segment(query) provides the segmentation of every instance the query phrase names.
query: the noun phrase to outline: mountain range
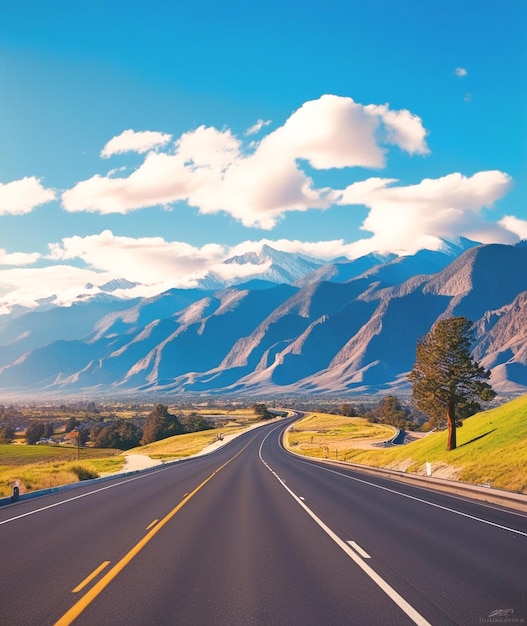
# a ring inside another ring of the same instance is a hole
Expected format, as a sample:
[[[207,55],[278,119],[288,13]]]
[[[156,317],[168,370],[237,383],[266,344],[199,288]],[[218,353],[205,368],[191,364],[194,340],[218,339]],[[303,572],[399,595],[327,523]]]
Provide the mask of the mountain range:
[[[13,396],[64,395],[178,394],[182,393],[275,395],[404,393],[410,390],[406,375],[414,364],[416,343],[440,317],[464,315],[475,323],[474,357],[492,371],[491,384],[501,394],[527,393],[527,247],[523,242],[514,246],[497,244],[482,245],[468,240],[446,243],[440,251],[421,250],[413,256],[369,255],[354,260],[338,259],[330,263],[264,246],[257,252],[229,259],[225,263],[252,263],[264,267],[261,279],[228,286],[212,275],[196,289],[173,289],[151,298],[122,299],[111,292],[133,284],[123,280],[109,284],[92,297],[85,296],[70,306],[47,305],[32,311],[17,310],[0,317],[0,394]]]

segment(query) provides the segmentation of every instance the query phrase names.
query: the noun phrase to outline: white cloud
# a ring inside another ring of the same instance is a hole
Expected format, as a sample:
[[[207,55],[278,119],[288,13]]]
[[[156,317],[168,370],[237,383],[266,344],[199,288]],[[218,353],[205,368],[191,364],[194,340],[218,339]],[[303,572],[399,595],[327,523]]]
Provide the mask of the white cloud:
[[[514,216],[507,215],[502,218],[499,222],[500,225],[508,231],[515,234],[519,239],[523,240],[527,240],[527,220],[518,219]]]
[[[388,105],[368,105],[365,109],[371,114],[378,116],[384,126],[385,138],[386,143],[398,146],[410,154],[420,154],[424,155],[429,153],[425,138],[428,133],[422,124],[422,120],[417,116],[406,110],[395,111],[389,109]]]
[[[100,280],[102,285],[105,280],[101,280],[101,276],[94,271],[67,265],[50,265],[46,267],[27,268],[0,269],[0,314],[9,312],[11,307],[17,305],[32,307],[36,306],[38,300],[50,298],[57,294],[56,303],[70,304],[82,290],[86,283]]]
[[[212,127],[206,127],[202,125],[195,130],[183,134],[176,143],[177,163],[182,162],[189,170],[194,171],[198,168],[204,168],[213,170],[218,174],[224,171],[234,162],[241,157],[241,142],[233,136],[229,130],[219,131]]]
[[[462,67],[457,67],[455,70],[455,75],[460,78],[467,76],[468,73],[466,69]]]
[[[108,141],[101,152],[102,158],[107,158],[115,154],[130,152],[145,153],[157,147],[166,145],[171,139],[171,135],[166,133],[151,131],[143,131],[137,132],[129,129],[124,131],[119,135]]]
[[[291,115],[282,126],[267,135],[260,141],[246,146],[229,131],[203,127],[183,134],[176,143],[174,154],[149,152],[141,166],[128,177],[96,176],[81,182],[63,194],[62,201],[66,211],[90,211],[104,213],[123,213],[147,207],[185,201],[203,213],[226,212],[247,226],[270,228],[288,211],[304,211],[311,208],[326,209],[334,202],[337,192],[328,188],[317,189],[312,179],[303,170],[298,160],[305,159],[315,170],[358,166],[367,167],[384,167],[387,149],[383,145],[396,145],[411,154],[426,154],[425,130],[420,119],[408,111],[391,111],[387,105],[361,105],[346,97],[326,95],[316,100],[307,102]]]
[[[34,263],[42,256],[38,253],[23,253],[19,252],[11,253],[7,253],[5,249],[0,249],[0,265],[9,266],[23,266],[30,265]]]
[[[222,259],[225,253],[225,248],[217,244],[208,244],[199,248],[183,242],[167,242],[161,237],[133,238],[113,235],[112,231],[106,230],[99,234],[83,237],[77,236],[64,238],[61,243],[50,245],[50,259],[57,261],[69,261],[80,259],[95,271],[109,273],[115,278],[124,277],[133,282],[164,284],[171,286],[192,286],[206,273],[210,266]]]
[[[298,253],[307,256],[319,259],[331,260],[337,257],[348,256],[352,257],[352,244],[346,244],[343,239],[308,242],[299,240],[277,239],[279,240],[263,239],[255,241],[247,240],[231,247],[226,254],[225,258],[244,254],[253,251],[259,251],[263,245],[268,245],[275,249],[291,253]]]
[[[426,132],[419,117],[413,115],[408,111],[391,111],[387,105],[370,105],[364,106],[348,98],[331,95],[325,95],[317,100],[307,102],[290,116],[283,126],[272,133],[262,140],[261,148],[272,152],[276,155],[286,153],[292,159],[307,159],[315,169],[326,169],[350,167],[368,167],[379,168],[385,165],[386,150],[381,144],[397,145],[409,153],[427,154],[428,150],[425,141]]]
[[[351,244],[357,255],[373,251],[386,252],[412,253],[424,247],[439,245],[439,238],[452,238],[463,236],[482,242],[499,242],[510,243],[516,238],[503,225],[486,221],[482,213],[483,208],[490,207],[509,190],[512,181],[507,174],[497,171],[484,171],[469,177],[456,173],[436,179],[426,179],[417,185],[405,186],[393,186],[393,179],[371,179],[350,185],[342,194],[340,204],[362,204],[368,206],[370,211],[362,226],[362,230],[372,232],[372,237]]]
[[[246,130],[245,133],[246,136],[250,136],[259,133],[262,128],[267,126],[271,124],[271,121],[265,121],[261,119],[260,118],[257,122]]]
[[[56,195],[54,190],[43,187],[40,180],[35,177],[27,177],[5,184],[0,183],[0,215],[12,214],[13,215],[20,215],[29,213],[38,206],[54,200]]]

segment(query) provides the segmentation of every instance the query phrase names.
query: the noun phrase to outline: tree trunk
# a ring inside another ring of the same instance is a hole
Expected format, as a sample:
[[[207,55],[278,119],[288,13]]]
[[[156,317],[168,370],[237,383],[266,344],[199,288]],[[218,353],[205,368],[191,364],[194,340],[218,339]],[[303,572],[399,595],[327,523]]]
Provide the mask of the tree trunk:
[[[456,421],[455,410],[456,406],[454,401],[449,401],[447,405],[447,413],[448,433],[447,450],[450,451],[456,449],[457,445],[456,436]]]

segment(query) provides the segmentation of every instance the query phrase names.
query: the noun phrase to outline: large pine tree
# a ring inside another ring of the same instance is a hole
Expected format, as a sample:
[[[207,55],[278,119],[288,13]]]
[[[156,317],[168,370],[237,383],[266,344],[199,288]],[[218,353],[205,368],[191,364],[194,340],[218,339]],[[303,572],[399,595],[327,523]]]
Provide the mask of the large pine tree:
[[[481,407],[477,400],[489,401],[495,397],[495,393],[487,382],[491,374],[472,359],[470,349],[473,342],[473,324],[466,317],[454,317],[438,321],[426,336],[417,342],[416,361],[413,369],[408,378],[413,384],[413,396],[415,406],[430,417],[432,423],[438,424],[446,418],[448,429],[447,450],[456,449],[456,427],[460,425],[463,418],[480,411]]]

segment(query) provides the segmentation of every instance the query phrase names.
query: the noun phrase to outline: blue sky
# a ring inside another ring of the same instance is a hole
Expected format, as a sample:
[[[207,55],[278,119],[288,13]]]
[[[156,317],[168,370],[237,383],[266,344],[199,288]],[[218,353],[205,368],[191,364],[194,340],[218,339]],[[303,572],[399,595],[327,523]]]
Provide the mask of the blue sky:
[[[67,303],[89,282],[97,286],[116,276],[143,284],[136,293],[152,293],[171,286],[190,286],[209,271],[226,272],[220,261],[267,241],[279,248],[325,258],[391,251],[404,253],[438,245],[438,237],[466,236],[479,241],[513,243],[527,236],[527,4],[524,0],[356,1],[149,2],[33,0],[21,2],[0,2],[0,311],[56,293]],[[258,274],[253,266],[239,269],[248,277]]]

